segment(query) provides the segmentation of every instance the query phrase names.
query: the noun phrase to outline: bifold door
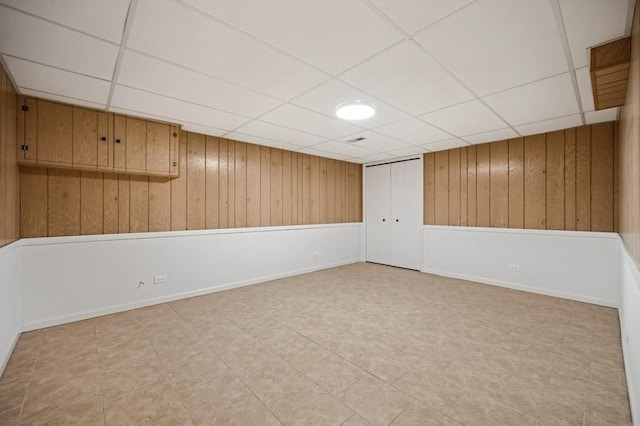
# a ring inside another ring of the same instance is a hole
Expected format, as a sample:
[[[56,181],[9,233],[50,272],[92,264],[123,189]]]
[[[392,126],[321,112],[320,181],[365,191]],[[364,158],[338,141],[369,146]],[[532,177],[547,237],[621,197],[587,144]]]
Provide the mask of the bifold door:
[[[367,261],[412,269],[420,269],[421,247],[420,243],[422,224],[422,163],[419,159],[394,162],[387,164],[366,167],[366,213]]]

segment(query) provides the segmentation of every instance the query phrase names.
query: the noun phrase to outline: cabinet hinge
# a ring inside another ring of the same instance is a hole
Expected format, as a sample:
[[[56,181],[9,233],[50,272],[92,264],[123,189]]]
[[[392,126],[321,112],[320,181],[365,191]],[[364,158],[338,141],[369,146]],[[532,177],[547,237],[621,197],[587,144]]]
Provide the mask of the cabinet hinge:
[[[27,151],[29,150],[29,146],[27,145],[21,145],[21,150],[23,151]]]
[[[22,105],[21,107],[22,111],[29,111],[29,107],[26,105]]]

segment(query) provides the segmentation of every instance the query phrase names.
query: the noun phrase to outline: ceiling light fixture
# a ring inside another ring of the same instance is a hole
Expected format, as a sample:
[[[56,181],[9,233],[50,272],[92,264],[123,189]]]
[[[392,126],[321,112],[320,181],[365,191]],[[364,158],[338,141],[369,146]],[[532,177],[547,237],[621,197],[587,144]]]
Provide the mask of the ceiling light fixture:
[[[366,102],[360,101],[355,101],[353,102],[349,102],[338,105],[335,110],[337,117],[346,120],[352,121],[359,120],[363,120],[372,117],[375,113],[375,107],[371,104]]]

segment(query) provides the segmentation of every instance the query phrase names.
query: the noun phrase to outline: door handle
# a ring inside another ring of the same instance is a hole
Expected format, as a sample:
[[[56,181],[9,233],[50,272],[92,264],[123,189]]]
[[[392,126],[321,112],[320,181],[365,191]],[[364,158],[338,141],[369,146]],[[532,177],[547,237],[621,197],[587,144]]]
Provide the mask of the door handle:
[[[394,220],[397,222],[399,222],[399,219]]]
[[[387,220],[384,218],[383,217],[382,222],[385,222]]]

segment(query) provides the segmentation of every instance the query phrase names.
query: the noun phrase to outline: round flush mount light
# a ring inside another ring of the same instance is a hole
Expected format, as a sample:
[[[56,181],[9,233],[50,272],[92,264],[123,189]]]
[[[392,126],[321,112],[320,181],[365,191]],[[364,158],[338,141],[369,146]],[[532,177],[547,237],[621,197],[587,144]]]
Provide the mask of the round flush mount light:
[[[375,113],[375,107],[371,104],[367,102],[361,101],[355,101],[353,102],[349,102],[338,105],[335,110],[337,117],[342,119],[351,121],[360,120],[366,119],[372,117]]]

